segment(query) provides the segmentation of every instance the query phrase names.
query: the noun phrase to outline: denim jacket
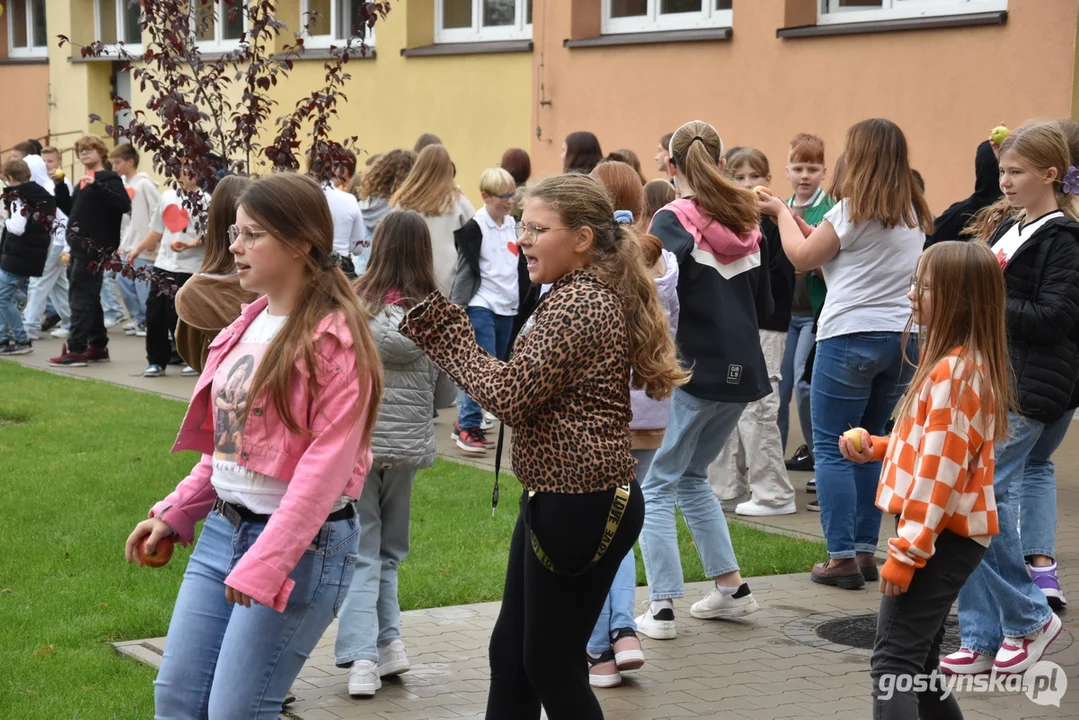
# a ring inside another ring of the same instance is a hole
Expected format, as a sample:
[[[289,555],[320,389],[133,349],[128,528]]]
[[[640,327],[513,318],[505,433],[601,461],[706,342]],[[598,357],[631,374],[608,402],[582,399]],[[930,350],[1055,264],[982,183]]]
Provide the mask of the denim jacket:
[[[278,611],[283,611],[294,583],[288,576],[317,534],[341,494],[358,499],[371,463],[371,448],[362,443],[366,414],[374,410],[370,384],[362,388],[356,378],[353,339],[340,317],[330,315],[315,330],[316,378],[319,402],[317,407],[311,400],[307,387],[309,375],[305,362],[297,359],[290,405],[293,417],[310,431],[306,436],[289,432],[270,401],[260,395],[261,403],[251,408],[242,436],[237,464],[290,484],[285,494],[256,543],[242,557],[225,580],[229,586]],[[172,451],[193,450],[203,453],[201,460],[169,496],[155,505],[149,514],[166,522],[185,544],[193,541],[195,523],[207,517],[217,496],[211,483],[214,419],[211,409],[213,373],[268,303],[266,296],[243,308],[240,316],[211,342],[204,371],[199,379]]]

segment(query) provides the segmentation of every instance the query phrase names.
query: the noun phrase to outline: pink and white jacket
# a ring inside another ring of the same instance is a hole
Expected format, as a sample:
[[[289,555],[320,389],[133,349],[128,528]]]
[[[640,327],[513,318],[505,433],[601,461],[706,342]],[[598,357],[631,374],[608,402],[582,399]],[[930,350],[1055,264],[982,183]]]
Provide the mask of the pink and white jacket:
[[[351,333],[340,317],[330,315],[315,330],[317,406],[308,393],[308,368],[302,360],[297,360],[290,409],[297,422],[305,423],[310,437],[289,432],[266,396],[257,397],[243,430],[238,465],[288,483],[288,489],[261,535],[226,578],[226,584],[264,605],[283,612],[295,582],[287,577],[317,534],[341,494],[358,499],[371,464],[371,449],[362,439],[367,413],[374,410],[370,383],[361,389],[355,370],[356,357]],[[202,459],[168,497],[154,506],[149,514],[166,522],[186,545],[194,540],[194,524],[208,515],[218,497],[211,483],[214,421],[211,396],[214,373],[254,319],[266,308],[269,299],[262,297],[242,309],[240,317],[219,333],[210,345],[208,357],[172,451],[193,450],[203,453]]]

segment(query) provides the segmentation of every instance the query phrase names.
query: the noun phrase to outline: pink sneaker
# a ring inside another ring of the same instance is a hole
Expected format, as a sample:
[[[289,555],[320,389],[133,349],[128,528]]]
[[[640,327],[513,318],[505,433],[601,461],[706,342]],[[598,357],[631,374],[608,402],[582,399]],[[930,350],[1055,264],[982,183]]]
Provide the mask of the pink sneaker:
[[[622,681],[614,656],[613,651],[609,650],[597,658],[587,655],[589,666],[589,682],[591,687],[604,688],[618,687]]]
[[[941,659],[939,663],[939,670],[945,674],[960,675],[975,675],[988,672],[993,668],[994,661],[992,657],[982,655],[966,648],[961,649]]]
[[[1061,631],[1063,622],[1053,613],[1043,628],[1024,637],[1006,637],[994,660],[994,667],[997,672],[1016,674],[1023,673],[1041,659],[1049,645],[1054,641]]]
[[[645,664],[645,660],[641,643],[637,636],[635,631],[627,627],[616,629],[612,634],[612,646],[617,667],[619,671],[634,670],[638,669]]]

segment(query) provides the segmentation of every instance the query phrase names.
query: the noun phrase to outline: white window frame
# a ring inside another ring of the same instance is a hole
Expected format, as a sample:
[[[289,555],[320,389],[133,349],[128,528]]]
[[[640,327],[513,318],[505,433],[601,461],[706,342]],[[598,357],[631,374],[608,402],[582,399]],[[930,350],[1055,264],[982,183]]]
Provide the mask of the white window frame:
[[[14,13],[10,6],[10,0],[4,0],[8,45],[8,58],[42,58],[48,56],[48,44],[39,46],[34,44],[33,29],[34,10],[32,0],[25,0],[26,16],[26,34],[28,46],[18,48],[14,47]],[[46,28],[46,42],[48,39],[48,33]]]
[[[227,51],[238,49],[240,45],[240,39],[226,39],[222,37],[227,17],[227,13],[231,11],[232,7],[222,0],[218,0],[213,6],[215,11],[214,40],[198,40],[197,45],[200,50]],[[191,31],[194,36],[197,32],[197,18],[196,11],[200,4],[197,0],[192,0],[189,11]],[[249,32],[249,20],[246,12],[242,12],[243,33]],[[236,4],[247,4],[249,0],[235,0]]]
[[[115,47],[119,45],[121,39],[125,34],[123,25],[126,19],[124,12],[124,7],[129,0],[115,0],[115,10],[116,16],[115,20],[116,34],[118,39],[116,44],[106,43],[107,47]],[[94,10],[95,38],[100,40],[102,36],[101,11],[102,13],[101,0],[94,0]],[[140,43],[124,43],[124,48],[130,54],[141,54],[142,50],[141,33],[140,27]]]
[[[818,24],[823,25],[935,17],[1002,11],[1007,10],[1008,0],[882,0],[882,8],[839,8],[839,0],[821,0],[818,9]]]
[[[330,27],[334,30],[329,34],[313,35],[305,34],[305,48],[324,49],[334,45],[341,45],[347,42],[349,38],[338,36],[339,14],[341,0],[332,0],[331,7]],[[300,27],[304,26],[308,12],[310,12],[309,0],[300,0]],[[369,49],[375,47],[375,29],[368,27],[363,40]]]
[[[702,9],[698,12],[676,13],[660,13],[661,0],[648,0],[646,15],[633,17],[612,17],[612,0],[602,0],[601,34],[616,34],[695,29],[732,27],[733,19],[733,10],[715,10],[715,0],[702,0]]]
[[[453,43],[519,40],[531,40],[533,25],[526,21],[527,0],[515,0],[515,25],[486,27],[482,25],[482,0],[472,0],[472,26],[468,28],[443,29],[444,0],[435,0],[435,30],[434,37],[435,43]]]

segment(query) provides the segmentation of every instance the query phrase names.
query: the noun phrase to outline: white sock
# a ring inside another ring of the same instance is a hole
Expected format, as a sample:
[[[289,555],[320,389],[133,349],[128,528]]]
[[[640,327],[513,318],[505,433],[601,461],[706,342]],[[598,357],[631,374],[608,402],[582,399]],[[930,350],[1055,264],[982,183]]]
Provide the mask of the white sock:
[[[722,595],[727,596],[732,596],[739,591],[740,585],[734,587],[722,586],[716,583],[716,588]]]
[[[1032,571],[1037,572],[1047,572],[1055,570],[1058,564],[1054,561],[1053,563],[1047,566],[1037,566],[1031,565]]]
[[[652,601],[651,604],[650,609],[653,616],[657,614],[664,609],[671,609],[673,612],[673,600],[664,600]]]

